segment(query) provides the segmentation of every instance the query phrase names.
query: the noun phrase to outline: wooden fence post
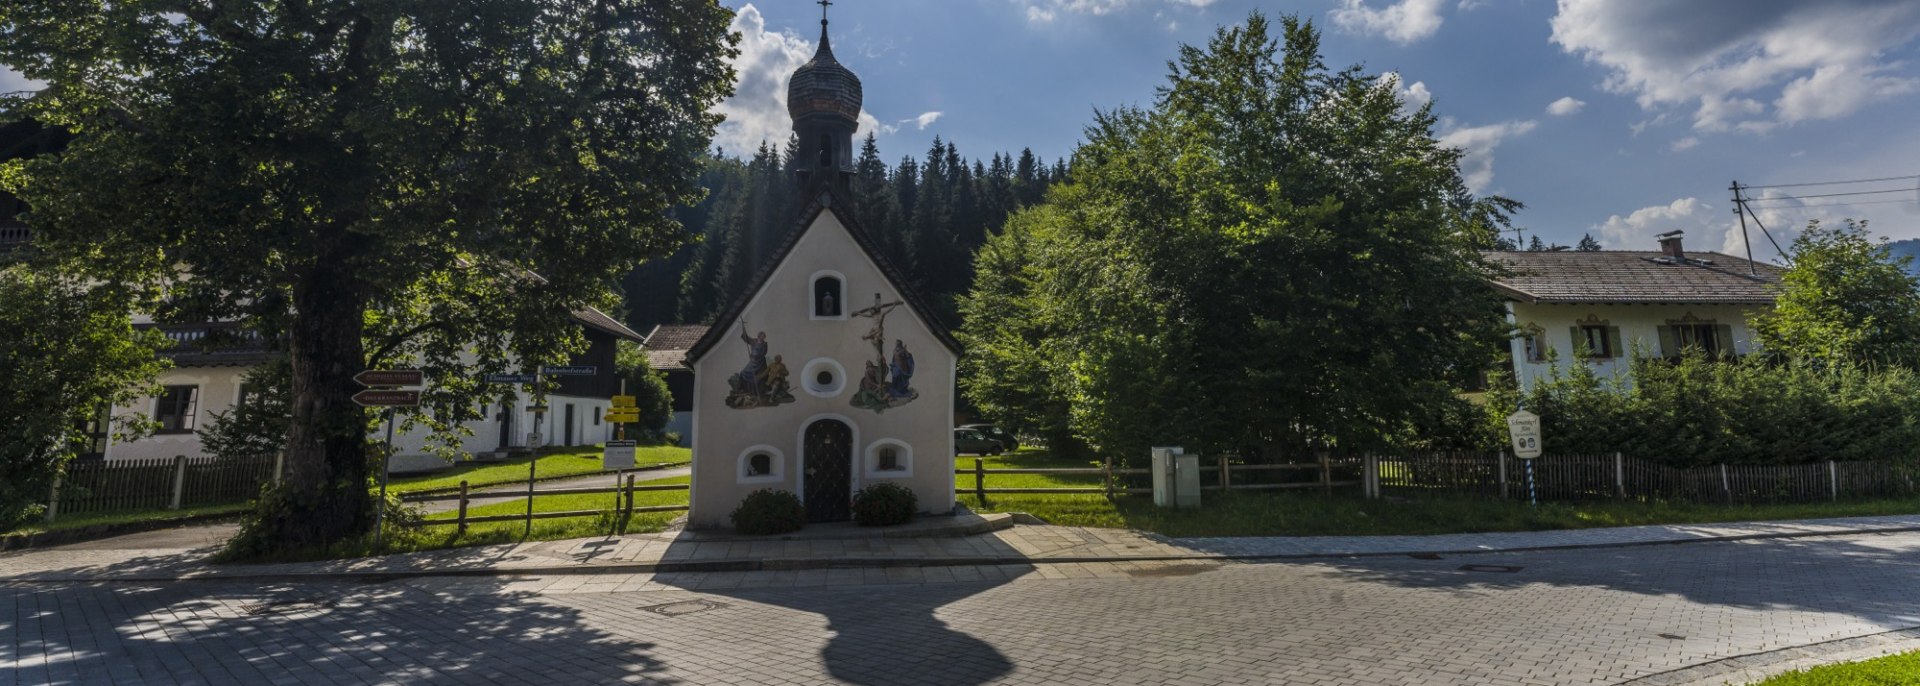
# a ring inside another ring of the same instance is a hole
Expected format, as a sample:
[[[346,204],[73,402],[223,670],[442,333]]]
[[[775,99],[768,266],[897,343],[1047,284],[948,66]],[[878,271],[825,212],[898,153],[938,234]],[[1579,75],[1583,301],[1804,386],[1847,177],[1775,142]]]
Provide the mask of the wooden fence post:
[[[1509,488],[1508,467],[1507,469],[1508,461],[1507,455],[1503,450],[1498,452],[1498,459],[1499,481],[1501,498],[1505,500],[1510,498]]]
[[[1113,458],[1109,455],[1103,459],[1103,480],[1106,491],[1106,498],[1111,501],[1115,496],[1115,483],[1113,471]]]
[[[1729,504],[1733,503],[1733,498],[1730,487],[1730,482],[1728,466],[1723,463],[1720,467],[1723,485],[1723,489],[1726,499]]]
[[[169,509],[178,510],[182,507],[184,491],[187,458],[183,455],[177,455],[174,459],[174,471],[172,495]]]
[[[630,519],[634,509],[634,495],[635,475],[629,474],[626,478],[625,507],[626,512],[625,517]],[[624,522],[623,524],[623,534],[624,532]]]
[[[1327,496],[1332,496],[1331,466],[1329,453],[1323,451],[1319,453],[1320,468],[1320,478],[1323,489],[1323,494]]]
[[[1224,494],[1231,490],[1230,470],[1229,459],[1224,453],[1218,458],[1219,480],[1221,489]]]
[[[1831,498],[1833,501],[1837,502],[1839,498],[1839,492],[1837,474],[1837,463],[1833,460],[1829,460],[1829,475]]]
[[[467,515],[469,504],[469,484],[467,480],[462,480],[459,485],[458,517],[457,518],[457,536],[464,536],[467,531]]]
[[[1627,495],[1624,477],[1624,458],[1623,453],[1617,452],[1614,454],[1615,460],[1616,492],[1618,498],[1625,499]]]
[[[977,457],[974,460],[976,483],[976,495],[981,506],[985,507],[987,503],[986,492],[984,483],[985,475],[983,458]]]
[[[535,495],[537,462],[540,456],[536,453],[529,459],[529,473],[527,499],[525,514],[525,536],[530,536]]]
[[[57,517],[59,509],[59,496],[63,473],[57,471],[54,475],[50,489],[47,509],[45,515],[45,519],[46,523],[50,524],[54,523]]]
[[[279,451],[275,455],[272,478],[272,482],[276,487],[283,482],[284,469],[285,451]]]

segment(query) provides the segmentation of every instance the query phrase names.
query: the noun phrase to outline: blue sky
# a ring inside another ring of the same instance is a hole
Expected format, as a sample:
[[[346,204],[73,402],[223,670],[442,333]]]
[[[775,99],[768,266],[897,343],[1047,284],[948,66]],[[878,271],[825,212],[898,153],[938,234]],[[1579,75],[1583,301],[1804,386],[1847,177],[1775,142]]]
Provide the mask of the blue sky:
[[[1694,249],[1741,249],[1727,186],[1733,180],[1756,185],[1917,175],[1920,163],[1920,0],[835,0],[833,32],[836,54],[865,81],[867,118],[890,162],[923,154],[934,134],[954,141],[969,158],[1029,147],[1049,159],[1069,154],[1095,109],[1149,104],[1179,44],[1202,44],[1217,26],[1241,21],[1252,11],[1300,14],[1322,27],[1330,65],[1363,64],[1371,73],[1394,72],[1409,99],[1433,98],[1443,140],[1469,151],[1462,169],[1479,192],[1504,194],[1528,204],[1518,221],[1534,235],[1567,244],[1590,232],[1611,249],[1651,249],[1653,234],[1684,228]],[[722,0],[737,12],[733,27],[743,35],[740,85],[718,143],[733,151],[785,137],[784,79],[814,51],[820,8],[809,0]],[[1869,218],[1877,235],[1920,238],[1920,191],[1905,193],[1762,202],[1761,220],[1784,242],[1808,219]],[[1919,179],[1883,183],[1758,190],[1765,196],[1915,188]],[[0,92],[29,86],[17,74],[0,67]],[[1772,254],[1756,232],[1756,256]]]
[[[1527,202],[1519,222],[1545,239],[1570,244],[1589,232],[1611,249],[1654,249],[1653,234],[1684,228],[1694,250],[1739,250],[1740,242],[1728,186],[1920,175],[1920,3],[1912,0],[1187,0],[835,0],[832,36],[837,56],[864,79],[869,120],[889,161],[923,153],[934,134],[955,141],[969,158],[1028,147],[1049,158],[1069,154],[1095,109],[1150,103],[1179,44],[1202,44],[1218,26],[1242,21],[1249,12],[1297,13],[1321,26],[1329,65],[1363,64],[1371,73],[1395,72],[1410,99],[1433,98],[1443,140],[1469,150],[1463,171],[1478,189]],[[741,90],[730,103],[721,143],[735,149],[764,135],[785,139],[784,75],[813,53],[820,8],[807,0],[728,0],[744,38]],[[1784,242],[1808,219],[1870,218],[1876,235],[1920,238],[1920,192],[1764,202],[1760,218]],[[1914,188],[1920,179],[1871,184],[1759,190],[1769,196]],[[1756,256],[1773,254],[1755,231]]]

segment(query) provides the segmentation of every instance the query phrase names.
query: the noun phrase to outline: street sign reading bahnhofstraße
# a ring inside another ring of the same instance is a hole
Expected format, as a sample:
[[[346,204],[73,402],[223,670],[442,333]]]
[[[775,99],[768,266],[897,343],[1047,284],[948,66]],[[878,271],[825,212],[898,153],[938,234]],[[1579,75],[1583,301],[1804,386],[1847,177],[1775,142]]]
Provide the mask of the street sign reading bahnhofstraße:
[[[541,368],[541,374],[552,376],[590,376],[598,373],[596,366],[553,366]]]
[[[420,392],[413,390],[370,390],[359,391],[352,398],[355,403],[363,407],[411,407],[420,405]]]
[[[1524,459],[1538,458],[1542,454],[1541,441],[1541,424],[1539,416],[1525,410],[1521,410],[1509,416],[1508,421],[1515,456]]]

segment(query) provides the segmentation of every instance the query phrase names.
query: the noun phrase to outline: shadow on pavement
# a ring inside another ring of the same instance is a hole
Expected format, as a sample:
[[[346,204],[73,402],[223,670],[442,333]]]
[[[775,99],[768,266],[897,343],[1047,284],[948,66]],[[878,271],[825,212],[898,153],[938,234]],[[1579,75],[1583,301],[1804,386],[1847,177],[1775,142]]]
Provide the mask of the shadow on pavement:
[[[1511,590],[1533,585],[1599,588],[1652,596],[1675,596],[1697,603],[1756,610],[1797,610],[1838,613],[1893,628],[1920,626],[1920,604],[1914,603],[1914,589],[1920,588],[1920,534],[1867,534],[1846,536],[1568,550],[1442,556],[1436,560],[1405,557],[1360,558],[1321,563],[1329,574],[1352,580],[1406,587],[1469,593]]]
[[[666,665],[652,655],[655,645],[589,628],[581,612],[524,594],[501,592],[500,581],[472,580],[457,594],[435,594],[403,584],[367,585],[328,583],[273,585],[231,583],[0,585],[0,634],[8,635],[17,684],[197,683],[555,683],[610,683],[637,678],[650,683],[676,683],[662,675]]]

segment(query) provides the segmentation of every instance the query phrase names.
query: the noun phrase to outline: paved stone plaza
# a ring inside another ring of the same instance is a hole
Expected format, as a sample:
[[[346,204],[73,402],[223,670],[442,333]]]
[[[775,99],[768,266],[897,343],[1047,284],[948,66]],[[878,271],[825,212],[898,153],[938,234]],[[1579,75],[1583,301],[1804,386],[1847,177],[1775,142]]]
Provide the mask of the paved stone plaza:
[[[1082,563],[764,572],[411,578],[397,581],[272,583],[226,580],[159,583],[19,582],[0,587],[0,684],[637,683],[724,684],[1536,684],[1677,683],[1692,672],[1676,671],[1727,658],[1843,639],[1892,641],[1890,632],[1920,626],[1920,534],[1898,533],[1584,550],[1264,563],[1209,561]]]

